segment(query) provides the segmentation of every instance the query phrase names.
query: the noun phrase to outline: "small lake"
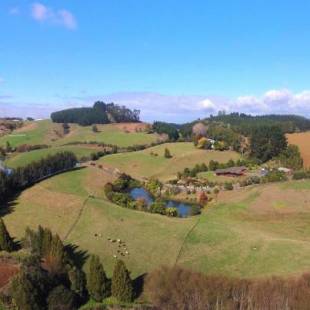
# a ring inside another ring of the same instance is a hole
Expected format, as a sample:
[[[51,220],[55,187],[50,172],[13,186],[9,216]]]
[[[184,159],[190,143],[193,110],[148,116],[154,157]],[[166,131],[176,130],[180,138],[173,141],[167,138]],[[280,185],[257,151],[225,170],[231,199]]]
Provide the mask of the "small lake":
[[[173,200],[166,200],[166,208],[171,207],[176,208],[178,212],[179,217],[186,217],[192,215],[192,205],[186,203]],[[154,202],[154,198],[152,196],[148,191],[143,188],[134,188],[130,191],[130,195],[134,200],[141,199],[141,198],[145,200],[147,205],[149,206]]]

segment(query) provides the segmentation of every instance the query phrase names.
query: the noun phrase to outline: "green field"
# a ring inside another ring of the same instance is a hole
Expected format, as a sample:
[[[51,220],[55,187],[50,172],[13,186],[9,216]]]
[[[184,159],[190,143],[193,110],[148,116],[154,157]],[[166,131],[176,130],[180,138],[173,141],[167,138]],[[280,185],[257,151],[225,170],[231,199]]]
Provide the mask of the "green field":
[[[187,167],[191,168],[196,164],[204,163],[208,164],[211,159],[221,162],[227,162],[230,158],[235,160],[239,158],[239,154],[235,152],[231,151],[222,152],[218,151],[211,151],[201,150],[194,147],[193,143],[187,142],[183,142],[181,143],[168,143],[143,150],[138,152],[117,154],[100,159],[100,162],[111,167],[115,167],[131,175],[136,178],[140,179],[144,177],[156,177],[162,180],[167,180],[175,177],[178,171],[182,171]],[[173,157],[169,159],[164,158],[164,151],[167,147]],[[155,152],[158,156],[150,155]]]
[[[19,145],[26,144],[32,145],[39,144],[51,144],[53,139],[56,139],[55,130],[59,129],[60,124],[54,124],[48,120],[41,121],[31,122],[26,122],[25,126],[19,129],[14,131],[10,134],[0,137],[0,145],[4,146],[8,141],[13,148]]]
[[[56,142],[56,144],[64,144],[73,142],[77,141],[84,142],[95,141],[99,143],[103,143],[116,145],[122,147],[126,147],[134,145],[140,145],[149,144],[158,140],[158,136],[154,134],[148,134],[144,132],[130,132],[126,133],[125,131],[120,129],[117,125],[113,124],[103,125],[97,125],[98,130],[97,134],[92,131],[92,126],[84,126],[86,127],[70,124],[71,130],[70,134],[61,139]],[[123,125],[126,127],[126,124]]]
[[[217,201],[200,215],[186,219],[172,218],[125,209],[110,203],[104,198],[103,185],[113,177],[96,167],[82,169],[56,176],[25,190],[17,200],[11,212],[4,217],[11,235],[21,238],[27,225],[34,227],[40,224],[51,228],[69,243],[77,244],[83,250],[100,255],[107,271],[111,273],[118,247],[110,242],[106,238],[120,239],[126,242],[129,256],[122,257],[136,276],[153,269],[163,264],[172,266],[176,263],[209,274],[215,273],[245,277],[271,275],[271,274],[282,275],[299,273],[310,269],[310,196],[310,192],[300,187],[298,181],[289,183],[289,187],[283,192],[283,184],[270,184],[228,192],[221,192]]]
[[[117,124],[97,125],[98,131],[96,134],[92,130],[92,126],[81,126],[74,124],[70,124],[70,133],[64,136],[62,126],[61,124],[52,123],[50,120],[41,120],[43,121],[26,122],[24,127],[14,131],[10,134],[0,137],[0,146],[4,145],[8,142],[14,147],[24,144],[34,145],[37,144],[45,144],[53,146],[60,146],[68,143],[77,142],[93,142],[111,144],[121,147],[126,147],[134,145],[140,145],[149,144],[158,140],[159,136],[155,134],[149,134],[145,132],[126,131],[126,127],[135,126],[135,124]]]
[[[79,159],[84,156],[88,156],[92,153],[96,152],[100,149],[85,145],[79,146],[81,145],[71,145],[73,146],[68,146],[52,147],[45,149],[36,150],[28,152],[14,154],[9,158],[5,162],[6,165],[11,168],[16,168],[20,166],[24,166],[34,161],[37,161],[49,155],[53,155],[59,152],[68,151],[73,152],[77,157]]]

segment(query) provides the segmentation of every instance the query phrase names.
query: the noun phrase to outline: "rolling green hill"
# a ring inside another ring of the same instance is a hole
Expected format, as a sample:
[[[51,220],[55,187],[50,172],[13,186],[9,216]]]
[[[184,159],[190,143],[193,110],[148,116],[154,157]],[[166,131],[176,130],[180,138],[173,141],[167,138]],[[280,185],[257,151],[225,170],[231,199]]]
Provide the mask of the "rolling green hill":
[[[16,201],[15,205],[5,217],[8,228],[12,235],[21,238],[27,225],[34,227],[40,224],[47,226],[60,235],[66,242],[79,245],[81,249],[100,255],[110,275],[118,248],[106,238],[121,239],[126,243],[129,255],[122,258],[133,272],[133,276],[139,275],[163,264],[172,266],[176,263],[209,274],[215,273],[246,277],[270,275],[274,274],[281,275],[300,273],[309,269],[310,253],[310,203],[309,182],[303,181],[278,184],[270,184],[228,192],[221,192],[217,201],[200,215],[184,219],[163,217],[163,216],[125,209],[108,202],[103,195],[103,184],[113,179],[113,175],[96,167],[87,168],[62,174],[42,182],[24,191]]]

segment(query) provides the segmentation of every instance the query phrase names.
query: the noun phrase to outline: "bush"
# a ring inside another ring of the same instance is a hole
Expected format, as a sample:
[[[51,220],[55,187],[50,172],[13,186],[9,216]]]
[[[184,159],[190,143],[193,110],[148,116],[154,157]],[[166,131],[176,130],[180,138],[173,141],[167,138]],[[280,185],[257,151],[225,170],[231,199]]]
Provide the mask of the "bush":
[[[171,207],[167,207],[166,210],[166,215],[170,217],[176,217],[178,216],[178,212],[177,208]]]
[[[302,171],[298,171],[294,172],[293,177],[294,180],[297,180],[306,179],[310,178],[310,171],[300,170]]]
[[[163,200],[156,200],[155,202],[150,205],[150,211],[151,213],[155,213],[164,215],[166,214],[166,210],[165,203]]]
[[[168,159],[172,158],[172,156],[168,148],[165,148],[164,155],[164,157]]]
[[[287,179],[287,177],[285,173],[277,170],[271,170],[266,176],[262,177],[262,183],[277,182],[286,181]]]
[[[225,190],[233,190],[233,184],[230,182],[225,182],[224,187]]]

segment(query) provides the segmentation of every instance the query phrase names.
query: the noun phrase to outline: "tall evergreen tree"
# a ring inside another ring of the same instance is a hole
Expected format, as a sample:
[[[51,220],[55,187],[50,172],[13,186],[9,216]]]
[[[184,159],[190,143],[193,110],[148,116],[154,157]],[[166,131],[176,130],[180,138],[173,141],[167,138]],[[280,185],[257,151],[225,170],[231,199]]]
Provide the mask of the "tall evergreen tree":
[[[132,301],[133,297],[133,284],[128,270],[125,265],[125,264],[122,260],[118,260],[115,266],[112,279],[112,296],[116,297],[119,301],[125,302],[129,302]]]
[[[22,272],[12,279],[11,285],[10,292],[15,303],[18,309],[27,310],[41,310],[43,305],[40,302],[40,292],[28,277],[27,273]]]
[[[75,301],[75,297],[74,293],[63,285],[58,285],[60,286],[55,287],[49,294],[47,301],[48,306],[48,310],[72,310],[76,309]]]
[[[87,288],[90,295],[93,299],[97,301],[101,301],[105,298],[109,296],[110,292],[110,287],[109,289],[110,284],[108,280],[102,265],[98,256],[94,255],[92,255],[90,259],[89,270],[87,274]]]
[[[6,228],[6,227],[2,218],[0,218],[0,250],[10,252],[14,250],[14,244],[13,240],[9,234],[9,233]]]

